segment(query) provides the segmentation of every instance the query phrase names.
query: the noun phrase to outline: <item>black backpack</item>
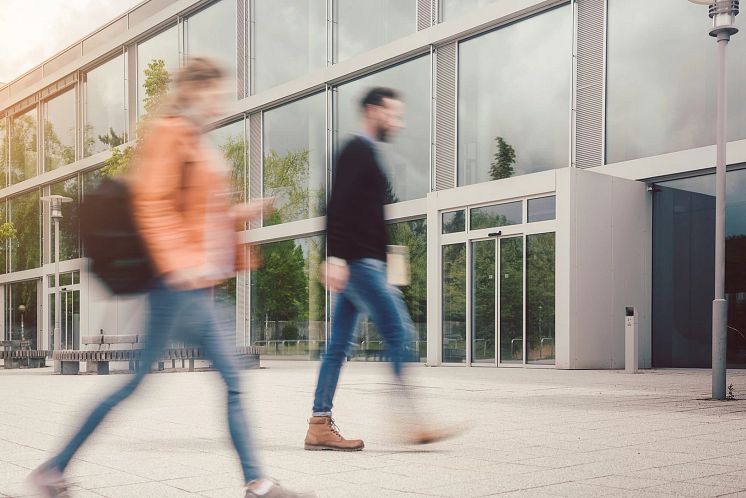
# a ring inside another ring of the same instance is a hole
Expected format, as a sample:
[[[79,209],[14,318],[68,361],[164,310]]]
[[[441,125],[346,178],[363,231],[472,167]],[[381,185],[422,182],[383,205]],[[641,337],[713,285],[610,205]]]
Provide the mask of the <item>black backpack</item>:
[[[124,295],[141,293],[147,290],[153,281],[155,273],[144,243],[136,227],[132,208],[130,188],[126,182],[120,179],[105,178],[93,192],[85,195],[80,212],[81,234],[84,245],[85,254],[91,261],[91,269],[115,295]]]

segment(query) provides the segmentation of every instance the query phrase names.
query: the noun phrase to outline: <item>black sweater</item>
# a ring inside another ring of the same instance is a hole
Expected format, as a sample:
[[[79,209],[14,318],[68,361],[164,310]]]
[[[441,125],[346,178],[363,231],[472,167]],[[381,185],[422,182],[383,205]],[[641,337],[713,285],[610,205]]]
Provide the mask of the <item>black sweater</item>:
[[[327,252],[329,256],[350,260],[365,258],[373,258],[385,261],[386,255],[387,233],[384,221],[384,205],[386,198],[387,180],[378,163],[377,155],[372,144],[364,138],[356,136],[347,143],[338,157],[331,195],[327,211]]]

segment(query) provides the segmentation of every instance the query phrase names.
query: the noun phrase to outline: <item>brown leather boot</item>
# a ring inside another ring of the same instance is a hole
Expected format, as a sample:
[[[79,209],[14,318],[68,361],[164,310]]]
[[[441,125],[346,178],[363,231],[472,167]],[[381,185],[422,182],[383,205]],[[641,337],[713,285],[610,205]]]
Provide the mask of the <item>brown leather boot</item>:
[[[450,428],[443,428],[439,429],[434,428],[430,429],[421,429],[414,432],[405,437],[406,441],[410,444],[421,445],[430,444],[452,438],[458,435],[460,431]]]
[[[311,417],[309,420],[309,425],[305,441],[305,450],[312,450],[352,451],[361,451],[364,447],[364,442],[361,440],[349,440],[344,438],[340,433],[339,429],[330,416],[323,416],[321,417]]]

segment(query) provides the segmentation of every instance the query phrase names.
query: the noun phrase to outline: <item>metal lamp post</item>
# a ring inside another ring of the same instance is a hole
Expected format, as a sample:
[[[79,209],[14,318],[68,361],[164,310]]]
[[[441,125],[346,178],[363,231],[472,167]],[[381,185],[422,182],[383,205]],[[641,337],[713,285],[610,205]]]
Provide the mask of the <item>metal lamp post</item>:
[[[61,300],[59,274],[59,251],[60,239],[59,224],[62,217],[62,204],[72,202],[71,198],[59,195],[51,195],[40,198],[42,201],[49,202],[50,208],[50,216],[54,223],[55,239],[55,246],[54,250],[55,258],[55,307],[53,337],[53,350],[59,350],[61,347],[61,337],[60,316]],[[60,370],[60,362],[54,361],[54,372],[58,373]]]
[[[739,12],[739,0],[688,0],[692,3],[709,6],[709,17],[713,19],[713,27],[708,34],[717,39],[718,47],[717,115],[716,202],[715,265],[715,298],[713,302],[712,343],[712,400],[724,400],[726,395],[727,320],[727,302],[725,298],[725,231],[726,197],[727,97],[727,47],[731,36],[739,31],[735,26],[735,18]]]
[[[18,310],[20,314],[21,322],[21,340],[25,340],[24,316],[26,310],[26,306],[22,304],[18,306]]]

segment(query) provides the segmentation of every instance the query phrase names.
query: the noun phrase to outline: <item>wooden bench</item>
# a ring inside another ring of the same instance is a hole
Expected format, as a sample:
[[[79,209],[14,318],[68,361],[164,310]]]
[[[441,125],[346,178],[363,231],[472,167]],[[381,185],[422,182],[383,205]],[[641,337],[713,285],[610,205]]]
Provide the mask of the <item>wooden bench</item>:
[[[130,373],[138,367],[141,357],[141,348],[144,341],[144,337],[137,335],[100,335],[83,337],[81,342],[84,346],[84,350],[69,350],[55,351],[52,355],[53,359],[61,362],[61,374],[66,375],[74,375],[79,373],[80,362],[86,362],[86,372],[107,375],[110,371],[109,362],[128,362]],[[176,368],[176,362],[180,360],[182,369],[187,363],[189,371],[195,371],[195,360],[201,360],[206,359],[202,348],[187,346],[183,344],[172,344],[164,350],[157,362],[157,369],[161,371],[165,369],[165,362],[170,360],[172,368]],[[258,368],[260,355],[265,351],[261,346],[238,347],[235,352],[240,356],[242,368]]]
[[[33,368],[37,368],[46,366],[46,359],[48,355],[48,351],[44,350],[31,350],[31,341],[25,340],[0,341],[0,359],[3,359],[4,368],[9,369],[25,367]]]

